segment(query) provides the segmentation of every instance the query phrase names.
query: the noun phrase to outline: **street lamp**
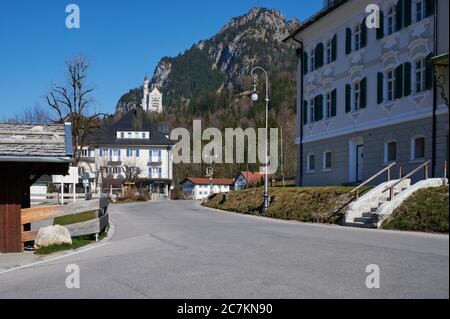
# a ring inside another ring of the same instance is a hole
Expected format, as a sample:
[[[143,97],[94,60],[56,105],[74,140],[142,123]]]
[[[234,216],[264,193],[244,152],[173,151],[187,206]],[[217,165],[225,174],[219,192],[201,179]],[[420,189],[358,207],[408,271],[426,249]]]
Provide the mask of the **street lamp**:
[[[264,173],[265,177],[264,186],[264,192],[263,196],[264,200],[263,209],[265,214],[269,206],[268,181],[268,163],[269,159],[268,152],[268,120],[269,110],[268,112],[269,104],[269,82],[268,75],[265,69],[261,67],[257,66],[251,70],[251,75],[253,79],[253,93],[251,94],[251,98],[253,102],[257,102],[259,97],[258,96],[256,88],[257,86],[257,78],[255,72],[259,70],[263,72],[265,76],[265,82],[266,86],[265,91],[265,125],[266,129],[265,134],[265,169]]]
[[[210,183],[210,195],[212,195],[213,189],[213,183],[212,178],[213,180],[214,169],[213,164],[218,157],[216,154],[212,156],[210,155],[205,154],[204,157],[206,159],[210,157],[211,157],[215,158],[211,161],[209,169],[211,169],[210,170],[207,175],[209,175]]]

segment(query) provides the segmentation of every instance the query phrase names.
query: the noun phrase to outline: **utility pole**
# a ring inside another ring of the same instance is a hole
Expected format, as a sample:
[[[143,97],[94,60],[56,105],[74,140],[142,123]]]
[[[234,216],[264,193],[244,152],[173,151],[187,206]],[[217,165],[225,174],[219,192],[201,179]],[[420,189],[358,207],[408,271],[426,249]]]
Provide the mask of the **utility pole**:
[[[285,181],[284,166],[284,162],[283,145],[283,126],[281,125],[280,127],[281,131],[280,133],[281,137],[281,141],[280,146],[281,144],[281,150],[280,154],[281,158],[281,165],[282,183],[284,188],[285,186]]]

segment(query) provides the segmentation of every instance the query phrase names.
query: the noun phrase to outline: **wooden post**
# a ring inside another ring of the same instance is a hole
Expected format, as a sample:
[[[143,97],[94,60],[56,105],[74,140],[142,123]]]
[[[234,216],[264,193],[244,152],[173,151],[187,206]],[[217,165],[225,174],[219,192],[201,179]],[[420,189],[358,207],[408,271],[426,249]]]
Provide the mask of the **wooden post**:
[[[73,183],[73,202],[76,202],[76,185],[77,184]]]
[[[5,165],[7,166],[1,165],[3,174],[0,183],[0,253],[14,253],[21,252],[23,248],[21,237],[22,230],[21,221],[21,205],[24,186],[25,183],[29,184],[29,177],[25,174],[22,166],[18,165]]]
[[[425,174],[425,179],[428,179],[428,164],[426,164],[424,168],[425,170],[424,174],[425,172],[424,176]]]
[[[65,183],[61,182],[61,205],[64,205],[64,184]]]
[[[391,168],[388,168],[387,173],[387,181],[390,181],[391,179]]]
[[[444,162],[444,186],[447,186],[447,166],[448,164],[446,160]]]
[[[403,178],[402,177],[402,172],[403,168],[401,165],[399,168],[399,179]]]

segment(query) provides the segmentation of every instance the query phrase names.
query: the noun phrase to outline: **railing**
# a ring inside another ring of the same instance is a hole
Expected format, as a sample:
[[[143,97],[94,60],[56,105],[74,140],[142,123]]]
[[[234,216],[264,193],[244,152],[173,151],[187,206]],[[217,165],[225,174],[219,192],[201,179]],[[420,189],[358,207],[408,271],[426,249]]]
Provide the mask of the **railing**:
[[[56,193],[35,193],[31,194],[30,199],[30,200],[32,204],[44,203],[53,203],[58,204],[62,202],[67,202],[81,200],[86,199],[86,194],[84,193],[66,193],[62,194],[58,192],[54,192]]]
[[[57,205],[24,209],[21,210],[21,224],[23,229],[25,225],[35,222],[51,219],[58,217],[77,214],[92,211],[96,211],[96,218],[88,221],[64,226],[69,229],[71,236],[78,236],[92,234],[99,234],[109,223],[109,217],[107,210],[109,202],[108,198],[101,198],[99,199],[75,203],[66,205]],[[31,231],[22,230],[22,243],[34,241],[38,232],[37,230]]]
[[[393,162],[373,176],[355,188],[349,193],[355,193],[356,191],[356,201],[359,197],[359,193],[361,189],[361,188],[365,186],[376,178],[380,176],[384,173],[387,172],[387,181],[390,181],[391,179],[391,168],[398,164],[395,162]]]
[[[407,179],[414,175],[418,172],[423,168],[424,168],[424,178],[428,180],[429,174],[428,169],[431,162],[429,159],[411,172],[398,180],[397,182],[383,190],[383,193],[389,190],[389,194],[388,201],[392,200],[394,196],[394,188],[402,182]]]

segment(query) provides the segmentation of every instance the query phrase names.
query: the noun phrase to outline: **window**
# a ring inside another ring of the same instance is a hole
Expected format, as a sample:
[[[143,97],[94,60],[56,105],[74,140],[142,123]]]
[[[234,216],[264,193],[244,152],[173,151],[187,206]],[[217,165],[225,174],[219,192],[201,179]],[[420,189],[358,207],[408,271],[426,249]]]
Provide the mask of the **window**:
[[[123,139],[125,138],[125,133],[123,132],[120,133],[120,138]]]
[[[426,69],[426,63],[424,59],[421,59],[415,63],[415,83],[416,83],[415,87],[416,93],[419,93],[425,90]]]
[[[128,149],[126,151],[126,155],[127,157],[131,157],[132,155],[132,150]]]
[[[332,153],[331,151],[327,151],[324,153],[324,157],[323,168],[325,170],[330,170],[332,167]]]
[[[362,35],[361,26],[359,23],[356,27],[354,34],[354,47],[355,51],[356,51],[362,48]]]
[[[315,63],[315,52],[313,49],[310,53],[310,70],[311,72],[314,71]]]
[[[132,138],[132,132],[128,132],[127,135],[128,138]]]
[[[360,108],[361,97],[360,82],[356,82],[354,86],[354,107],[353,111],[358,111]]]
[[[314,154],[310,154],[308,157],[308,161],[307,165],[308,171],[312,172],[315,171],[315,156]]]
[[[90,157],[90,150],[88,149],[82,149],[82,157]]]
[[[387,21],[387,25],[386,32],[387,30],[387,35],[390,35],[394,33],[396,29],[396,10],[394,5],[389,8],[386,23]]]
[[[107,157],[109,153],[108,149],[102,149],[102,155],[103,157]]]
[[[314,99],[311,99],[309,103],[309,122],[310,124],[314,122],[315,121],[314,112]]]
[[[332,93],[330,92],[326,94],[326,98],[325,107],[326,108],[324,113],[326,118],[331,118],[332,116]]]
[[[332,62],[332,41],[331,39],[327,41],[326,46],[326,63],[329,64]]]
[[[115,156],[119,156],[119,150],[117,149],[113,149],[112,151],[112,155]]]
[[[392,70],[387,73],[387,100],[390,101],[394,100],[395,81],[395,74],[394,70]]]
[[[394,141],[389,142],[385,143],[385,155],[384,162],[386,163],[395,162],[397,159],[397,143]]]
[[[425,157],[425,138],[423,137],[415,137],[412,144],[412,160],[423,160]]]
[[[425,1],[423,0],[416,0],[415,7],[415,21],[418,22],[424,19],[425,17]]]

